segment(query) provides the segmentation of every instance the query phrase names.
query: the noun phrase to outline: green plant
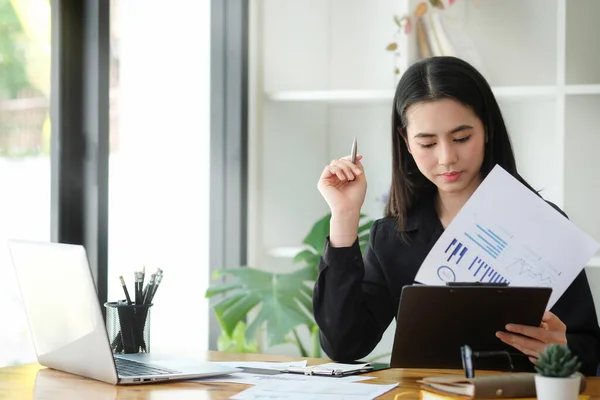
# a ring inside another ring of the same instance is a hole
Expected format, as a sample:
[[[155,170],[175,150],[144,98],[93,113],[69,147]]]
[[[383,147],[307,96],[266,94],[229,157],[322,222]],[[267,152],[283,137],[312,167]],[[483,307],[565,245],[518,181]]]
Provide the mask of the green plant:
[[[258,348],[256,343],[248,343],[245,336],[246,326],[245,321],[239,321],[233,331],[231,337],[225,332],[223,332],[218,339],[218,349],[222,351],[240,353],[258,353]]]
[[[548,377],[569,377],[578,371],[581,365],[576,355],[572,354],[567,345],[550,344],[552,345],[547,346],[544,352],[539,353],[540,355],[535,365],[536,371],[542,375]]]
[[[211,298],[222,295],[211,304],[222,330],[219,350],[231,349],[252,351],[258,347],[257,335],[261,329],[265,329],[267,345],[272,346],[285,343],[292,343],[297,347],[301,356],[308,357],[309,353],[300,338],[299,332],[302,327],[306,328],[311,337],[311,346],[310,357],[321,357],[318,329],[312,313],[312,287],[318,275],[318,265],[323,252],[325,240],[329,233],[329,222],[332,215],[328,214],[315,223],[303,241],[305,248],[296,254],[293,261],[300,266],[296,271],[284,273],[271,272],[249,267],[224,268],[216,271],[213,278],[230,278],[210,286],[204,297]],[[359,227],[359,245],[363,252],[368,241],[372,220],[364,220],[365,216],[361,214],[361,223]],[[243,329],[245,345],[230,345],[234,337],[241,341],[240,333],[235,329]],[[248,323],[247,327],[237,328],[245,319]],[[255,308],[257,312],[249,315]],[[222,348],[225,343],[229,345]]]

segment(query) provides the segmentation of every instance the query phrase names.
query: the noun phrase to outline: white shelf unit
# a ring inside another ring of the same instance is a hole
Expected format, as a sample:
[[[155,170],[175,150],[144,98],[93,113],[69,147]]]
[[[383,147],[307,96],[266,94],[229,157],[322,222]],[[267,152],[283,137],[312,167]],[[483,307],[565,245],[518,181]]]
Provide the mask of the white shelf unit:
[[[357,137],[369,185],[363,211],[374,219],[382,216],[383,204],[378,199],[387,191],[391,176],[390,121],[395,83],[393,55],[384,49],[396,34],[392,16],[413,11],[420,0],[256,0],[251,3],[250,102],[250,189],[249,262],[255,266],[279,271],[293,268],[291,260],[314,222],[329,210],[315,187],[323,167],[331,160],[349,153],[353,136]],[[464,30],[471,39],[483,62],[482,70],[496,94],[507,123],[522,175],[549,200],[565,210],[575,224],[600,242],[600,79],[600,55],[596,42],[600,34],[600,0],[480,0],[477,6],[473,0],[457,0],[451,8],[445,0],[447,15],[464,22]],[[418,59],[415,33],[400,40],[402,70]],[[590,261],[590,266],[600,266],[600,256]]]
[[[370,104],[379,103],[390,104],[394,95],[394,90],[290,90],[288,91],[278,91],[265,93],[266,100],[272,102],[297,102],[330,103],[340,104],[345,103],[353,103]],[[508,100],[550,98],[555,98],[559,95],[557,86],[507,86],[503,87],[491,87],[496,97],[501,100]],[[600,95],[600,85],[566,85],[564,89],[566,94],[571,95]]]

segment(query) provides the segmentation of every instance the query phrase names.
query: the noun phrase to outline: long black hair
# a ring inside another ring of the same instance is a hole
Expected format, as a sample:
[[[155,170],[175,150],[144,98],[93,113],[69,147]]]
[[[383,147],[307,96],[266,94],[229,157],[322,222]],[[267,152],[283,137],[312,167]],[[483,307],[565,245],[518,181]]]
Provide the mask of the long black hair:
[[[455,57],[431,57],[419,61],[411,65],[402,76],[397,86],[394,98],[392,117],[392,181],[388,200],[384,215],[396,218],[401,233],[404,227],[407,215],[418,201],[431,198],[437,191],[437,187],[419,171],[405,141],[407,124],[406,113],[407,108],[416,103],[447,98],[454,99],[472,110],[482,122],[486,137],[483,163],[480,172],[483,180],[495,165],[499,165],[533,191],[536,191],[518,174],[511,142],[499,106],[487,81],[475,68],[465,61]]]

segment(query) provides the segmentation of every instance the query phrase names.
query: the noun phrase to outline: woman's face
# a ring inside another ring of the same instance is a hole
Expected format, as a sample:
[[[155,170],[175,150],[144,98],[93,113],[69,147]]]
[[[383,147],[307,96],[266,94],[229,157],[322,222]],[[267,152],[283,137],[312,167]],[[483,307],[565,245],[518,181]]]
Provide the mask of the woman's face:
[[[481,181],[480,172],[484,157],[485,135],[483,124],[473,111],[451,98],[413,104],[406,110],[407,128],[407,135],[406,142],[420,172],[438,187],[439,193],[451,193],[474,192]]]

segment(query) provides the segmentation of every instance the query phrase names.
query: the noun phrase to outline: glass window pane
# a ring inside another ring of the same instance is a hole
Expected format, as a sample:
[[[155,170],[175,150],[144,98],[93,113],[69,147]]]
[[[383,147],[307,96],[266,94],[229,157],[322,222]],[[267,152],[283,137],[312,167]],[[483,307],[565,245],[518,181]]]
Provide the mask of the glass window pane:
[[[28,327],[25,313],[6,244],[6,239],[15,238],[46,241],[50,240],[50,118],[49,114],[50,86],[50,1],[29,2],[0,0],[0,181],[4,189],[0,198],[0,302],[0,320],[2,324],[0,331],[0,366],[19,364],[35,360],[35,354]]]
[[[159,267],[164,271],[164,278],[154,299],[151,320],[151,348],[207,349],[208,302],[203,296],[208,283],[209,179],[210,1],[112,0],[111,5],[111,98],[109,205],[109,240],[108,301],[125,299],[118,277],[124,275],[129,292],[133,294],[134,272],[146,268],[145,283]]]

